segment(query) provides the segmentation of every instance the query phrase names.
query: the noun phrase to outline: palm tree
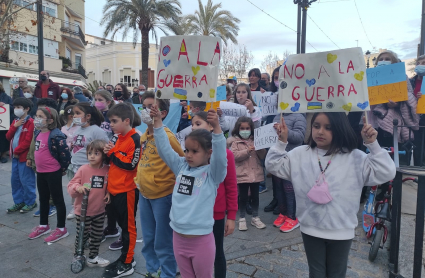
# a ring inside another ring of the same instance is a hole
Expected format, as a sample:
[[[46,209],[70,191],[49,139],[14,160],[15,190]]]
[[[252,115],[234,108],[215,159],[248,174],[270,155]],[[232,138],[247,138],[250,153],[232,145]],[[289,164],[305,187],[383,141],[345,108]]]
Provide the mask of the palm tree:
[[[181,5],[179,0],[108,0],[103,9],[104,16],[101,21],[101,25],[105,24],[104,37],[111,35],[112,38],[119,30],[123,30],[123,41],[130,30],[133,34],[133,43],[135,48],[139,37],[139,30],[141,34],[142,78],[141,82],[147,85],[148,79],[148,71],[149,49],[150,45],[149,40],[149,32],[152,31],[152,36],[158,45],[158,40],[156,28],[168,35],[168,29],[174,32],[178,30],[173,30],[177,24],[177,20],[181,14]]]
[[[185,16],[183,19],[186,25],[186,34],[200,35],[220,37],[227,46],[227,40],[230,39],[233,43],[237,44],[237,37],[239,29],[238,24],[240,20],[232,15],[231,11],[223,10],[219,10],[221,7],[221,3],[213,5],[212,0],[209,0],[205,7],[202,5],[201,0],[198,0],[199,6],[199,10],[195,11],[195,14]]]

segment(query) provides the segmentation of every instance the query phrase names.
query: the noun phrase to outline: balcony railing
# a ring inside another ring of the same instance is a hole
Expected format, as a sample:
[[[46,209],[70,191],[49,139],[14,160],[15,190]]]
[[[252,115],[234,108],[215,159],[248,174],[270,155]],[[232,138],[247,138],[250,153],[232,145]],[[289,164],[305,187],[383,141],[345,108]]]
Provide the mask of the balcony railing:
[[[73,63],[71,59],[63,57],[59,57],[62,61],[62,71],[67,72],[80,74],[82,76],[86,79],[88,78],[86,75],[86,71],[84,67],[79,63]]]
[[[78,24],[73,23],[66,21],[62,21],[61,24],[61,31],[71,34],[79,36],[84,45],[86,45],[85,36],[80,27]]]

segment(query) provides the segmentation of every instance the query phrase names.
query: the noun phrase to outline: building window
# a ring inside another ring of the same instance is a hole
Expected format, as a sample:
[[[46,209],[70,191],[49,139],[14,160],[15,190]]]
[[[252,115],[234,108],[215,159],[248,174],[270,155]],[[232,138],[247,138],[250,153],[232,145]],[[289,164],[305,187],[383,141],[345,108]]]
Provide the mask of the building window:
[[[38,46],[30,45],[29,46],[29,53],[36,54],[38,54]]]
[[[33,2],[26,1],[22,0],[13,0],[13,4],[23,7],[30,10],[35,10],[35,8],[36,4]]]
[[[19,42],[13,41],[11,43],[11,49],[14,50],[19,51]]]
[[[43,12],[48,14],[52,17],[56,17],[56,9],[49,7],[43,6]]]
[[[77,70],[80,64],[81,66],[82,61],[82,57],[81,54],[75,54],[75,67]]]
[[[38,54],[38,42],[37,37],[25,34],[25,35],[18,34],[11,36],[11,41],[10,46],[12,50],[22,52],[33,54]],[[58,42],[45,39],[43,40],[44,50],[44,56],[59,59],[58,50]]]
[[[27,44],[26,43],[22,43],[21,41],[20,46],[20,51],[23,52],[28,52],[27,48]]]
[[[111,83],[111,72],[108,70],[104,70],[102,73],[102,81],[105,83]]]

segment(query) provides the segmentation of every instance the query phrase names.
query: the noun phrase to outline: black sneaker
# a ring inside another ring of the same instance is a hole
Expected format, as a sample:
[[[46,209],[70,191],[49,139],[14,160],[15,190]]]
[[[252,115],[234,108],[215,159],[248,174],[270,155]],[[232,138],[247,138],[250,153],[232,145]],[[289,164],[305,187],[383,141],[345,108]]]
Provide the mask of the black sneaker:
[[[103,275],[103,278],[115,278],[122,277],[130,275],[134,273],[134,269],[131,263],[127,264],[123,263],[120,259],[113,269],[112,268],[106,269]]]
[[[276,206],[273,211],[274,216],[275,215],[279,215],[280,213],[280,211],[279,206]]]

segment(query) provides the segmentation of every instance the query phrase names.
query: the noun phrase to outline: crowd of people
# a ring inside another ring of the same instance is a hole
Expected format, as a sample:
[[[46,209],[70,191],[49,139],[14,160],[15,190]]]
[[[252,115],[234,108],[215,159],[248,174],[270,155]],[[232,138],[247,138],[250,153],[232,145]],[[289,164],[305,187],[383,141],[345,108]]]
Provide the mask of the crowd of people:
[[[177,131],[192,125],[192,131],[185,139],[184,150],[169,127],[162,125],[170,109],[170,100],[156,99],[153,91],[147,91],[144,85],[134,87],[131,93],[125,84],[100,86],[94,94],[85,89],[60,87],[50,79],[48,71],[40,72],[40,80],[33,89],[24,77],[19,79],[19,86],[9,97],[0,83],[0,106],[10,104],[11,125],[9,131],[0,131],[0,161],[6,164],[9,155],[12,162],[12,203],[7,212],[24,214],[39,208],[34,214],[41,220],[28,236],[32,241],[45,235],[44,242],[55,242],[68,236],[65,219],[75,219],[77,228],[74,255],[77,255],[81,221],[81,200],[88,193],[88,206],[85,219],[84,242],[88,249],[87,265],[105,268],[102,278],[120,277],[132,274],[136,263],[133,258],[137,235],[135,214],[139,208],[143,240],[142,254],[146,260],[147,277],[176,277],[177,265],[183,277],[226,277],[226,262],[223,245],[224,237],[233,233],[237,222],[239,231],[248,231],[246,215],[251,215],[251,226],[260,229],[267,228],[259,216],[259,194],[268,190],[265,184],[268,176],[272,182],[273,198],[263,210],[278,215],[273,224],[280,232],[290,232],[300,226],[311,277],[345,277],[348,255],[356,226],[359,205],[365,186],[384,185],[395,176],[395,166],[387,152],[379,146],[392,147],[392,137],[397,135],[400,143],[411,141],[420,146],[419,126],[423,121],[416,112],[417,101],[421,96],[422,79],[425,74],[425,55],[417,59],[416,74],[407,84],[409,97],[407,101],[372,106],[368,114],[369,124],[364,122],[361,112],[341,113],[282,114],[264,117],[252,97],[252,91],[277,93],[280,66],[270,75],[255,68],[248,72],[249,84],[237,83],[237,77],[230,76],[226,83],[227,101],[246,106],[246,116],[238,117],[225,116],[220,108],[208,110],[205,102],[191,101],[189,111],[187,101],[181,101],[181,117]],[[280,141],[269,149],[254,150],[254,129],[273,122]],[[112,250],[122,250],[119,258],[113,263],[99,256],[99,244],[112,237],[118,239],[108,247]],[[377,56],[376,67],[400,62],[395,52],[385,51]],[[63,175],[68,176],[67,192],[72,198],[72,210],[67,215],[62,184]],[[404,126],[394,135],[392,123],[395,118]],[[49,216],[57,214],[57,228],[49,227]],[[143,122],[148,126],[143,134],[136,129]],[[415,165],[422,165],[419,152],[415,152]],[[143,105],[141,112],[136,111],[132,103]],[[36,188],[40,197],[36,202]],[[370,154],[363,152],[367,146]]]

